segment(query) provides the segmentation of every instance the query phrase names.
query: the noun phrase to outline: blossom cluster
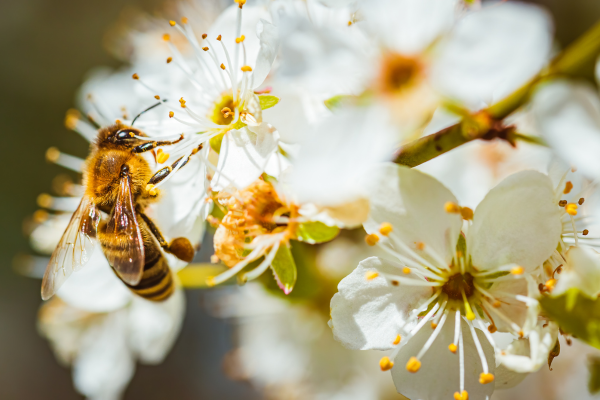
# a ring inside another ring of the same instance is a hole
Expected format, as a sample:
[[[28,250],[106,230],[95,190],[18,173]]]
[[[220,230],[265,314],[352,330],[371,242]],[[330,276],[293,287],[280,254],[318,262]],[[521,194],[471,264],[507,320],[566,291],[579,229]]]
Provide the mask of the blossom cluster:
[[[115,53],[126,56],[128,65],[119,71],[96,70],[83,85],[78,96],[80,111],[69,110],[65,124],[92,143],[99,127],[132,127],[161,144],[144,158],[154,172],[166,170],[165,177],[147,183],[145,190],[160,199],[145,209],[167,240],[184,237],[198,249],[205,234],[213,234],[212,265],[188,263],[167,252],[163,253],[176,280],[174,293],[164,302],[152,302],[135,295],[117,276],[98,245],[80,270],[75,270],[40,311],[39,326],[61,360],[73,366],[76,389],[89,398],[119,398],[133,375],[135,362],[158,363],[166,356],[181,328],[185,308],[183,290],[187,286],[214,288],[210,302],[217,316],[239,318],[240,348],[228,373],[249,380],[272,398],[383,398],[390,395],[381,371],[389,371],[397,392],[411,399],[489,399],[495,389],[510,388],[554,359],[560,336],[580,335],[557,304],[567,296],[567,311],[600,294],[600,258],[593,235],[595,182],[600,173],[600,98],[593,84],[569,79],[570,64],[585,58],[592,42],[555,55],[552,20],[543,8],[518,2],[482,3],[475,0],[235,0],[222,9],[213,2],[196,0],[179,4],[179,15],[172,20],[146,17],[128,23],[125,35],[111,42]],[[40,195],[30,242],[39,253],[52,253],[91,180],[84,174],[82,183],[58,181],[59,196]],[[83,172],[86,161],[51,147],[46,158],[68,169]],[[331,363],[327,375],[317,376],[309,370]],[[596,347],[600,337],[581,338]],[[364,358],[342,348],[367,351]],[[266,314],[274,323],[260,323]],[[244,287],[231,291],[232,282]]]

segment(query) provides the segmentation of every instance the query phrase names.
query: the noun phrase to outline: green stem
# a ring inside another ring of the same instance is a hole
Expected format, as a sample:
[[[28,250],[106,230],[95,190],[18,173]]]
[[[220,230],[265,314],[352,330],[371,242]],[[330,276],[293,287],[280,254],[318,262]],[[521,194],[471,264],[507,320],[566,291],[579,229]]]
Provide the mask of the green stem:
[[[457,147],[469,141],[463,133],[462,122],[444,129],[434,134],[426,136],[411,142],[401,147],[396,156],[393,162],[410,167],[415,167]]]

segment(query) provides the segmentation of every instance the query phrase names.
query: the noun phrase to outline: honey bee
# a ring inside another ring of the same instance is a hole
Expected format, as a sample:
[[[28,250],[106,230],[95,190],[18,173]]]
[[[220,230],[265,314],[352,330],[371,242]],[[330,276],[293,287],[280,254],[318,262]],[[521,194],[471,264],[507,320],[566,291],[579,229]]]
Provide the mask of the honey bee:
[[[175,141],[159,141],[147,140],[144,133],[132,127],[118,124],[100,130],[85,164],[83,179],[85,193],[66,230],[51,257],[42,281],[42,298],[46,300],[53,296],[72,273],[86,264],[93,252],[96,241],[100,244],[106,258],[120,279],[135,293],[149,300],[160,301],[167,299],[174,292],[174,283],[167,261],[160,248],[187,262],[191,261],[195,251],[188,239],[180,237],[167,244],[157,227],[144,211],[148,205],[158,200],[159,193],[153,186],[164,179],[177,167],[182,168],[192,156],[178,158],[171,166],[166,166],[153,175],[149,164],[141,154],[161,146],[171,145],[183,140],[183,134]],[[102,214],[108,215],[108,220],[103,220]]]

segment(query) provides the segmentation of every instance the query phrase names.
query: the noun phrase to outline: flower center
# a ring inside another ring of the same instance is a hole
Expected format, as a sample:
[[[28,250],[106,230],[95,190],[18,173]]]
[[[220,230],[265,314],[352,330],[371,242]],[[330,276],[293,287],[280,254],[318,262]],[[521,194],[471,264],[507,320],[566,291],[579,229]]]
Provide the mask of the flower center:
[[[380,76],[382,89],[387,92],[393,92],[401,90],[410,84],[420,75],[421,65],[417,59],[403,56],[398,54],[389,54],[382,63],[381,75]]]
[[[215,102],[212,113],[209,117],[215,123],[219,125],[227,125],[232,124],[235,113],[235,105],[233,97],[230,93],[225,93]]]
[[[442,291],[447,295],[449,299],[456,300],[463,300],[462,295],[463,291],[467,298],[473,295],[475,288],[473,283],[474,279],[470,273],[460,274],[462,273],[458,273],[449,277],[447,282],[442,286]]]

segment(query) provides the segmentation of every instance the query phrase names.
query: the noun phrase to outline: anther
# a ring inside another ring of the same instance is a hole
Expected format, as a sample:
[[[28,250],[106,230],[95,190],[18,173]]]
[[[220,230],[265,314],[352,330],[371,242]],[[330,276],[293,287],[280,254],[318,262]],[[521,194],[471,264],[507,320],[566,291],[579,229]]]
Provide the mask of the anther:
[[[222,37],[221,35],[218,35],[216,39],[219,41],[221,41]]]
[[[352,21],[348,21],[348,26],[351,26],[352,25]]]
[[[582,233],[585,237],[587,235],[589,234],[589,230],[588,229],[584,229]]]
[[[557,280],[555,279],[550,279],[549,280],[548,279],[544,285],[545,287],[548,291],[552,291],[552,290],[556,284]]]
[[[521,329],[518,333],[519,337],[522,338],[524,337],[524,333]]]
[[[53,197],[47,194],[43,193],[37,197],[37,202],[38,206],[45,208],[50,208],[53,203]]]
[[[166,61],[167,64],[171,63],[173,59],[172,57],[168,57]]]
[[[425,243],[421,242],[417,242],[416,244],[416,248],[419,250],[424,250],[425,248]]]
[[[173,118],[174,114],[173,110],[172,112],[171,110],[169,113],[169,118]]]
[[[187,24],[188,22],[188,18],[186,17],[181,17],[181,20],[182,24]]]
[[[55,162],[59,159],[60,155],[60,151],[55,147],[51,147],[47,149],[46,154],[46,160],[51,162]]]
[[[47,220],[49,216],[49,214],[47,211],[43,210],[36,210],[33,214],[33,218],[37,223],[41,223]]]
[[[366,243],[370,246],[374,246],[379,241],[379,237],[375,234],[370,234],[365,237],[365,239]]]
[[[585,200],[584,198],[580,198],[578,201],[578,204],[581,205],[583,204]]]
[[[389,223],[385,222],[380,225],[379,231],[382,235],[387,236],[393,231],[393,226]]]
[[[208,35],[205,33],[203,34],[202,35],[202,39],[206,39]]]
[[[491,333],[495,333],[497,331],[497,327],[493,324],[492,324],[488,326],[488,331]]]
[[[515,266],[517,267],[513,267],[510,272],[514,275],[522,275],[524,272],[524,268],[520,266]]]
[[[571,181],[567,181],[565,185],[565,187],[563,191],[563,194],[567,194],[570,193],[573,188],[573,185]]]
[[[225,65],[222,63],[220,66],[221,69],[224,70],[226,69]]]
[[[237,39],[235,40],[237,44],[238,44],[244,41],[245,40],[245,36],[243,35],[242,34],[239,38],[235,38]]]
[[[146,186],[146,190],[150,195],[155,196],[158,194],[157,190],[153,184],[147,184]]]
[[[404,267],[402,271],[405,274],[410,274],[411,270],[409,267]]]
[[[209,49],[209,47],[205,46],[207,47],[203,47],[202,50],[204,51],[208,51]]]
[[[460,213],[463,219],[466,220],[472,220],[474,214],[472,209],[468,207],[463,207],[460,209]]]
[[[393,286],[399,286],[399,282],[395,280],[392,280],[391,283]]]
[[[75,130],[76,127],[81,115],[79,111],[74,109],[69,109],[66,114],[65,119],[65,125],[68,129]]]
[[[160,100],[160,96],[159,95],[155,95],[154,97],[156,100]]]
[[[246,2],[246,0],[234,0],[234,2],[238,4],[240,9],[242,9],[244,5]]]
[[[496,301],[495,300],[493,304],[492,302],[492,306],[495,308],[499,308],[501,306],[501,302],[497,300]]]
[[[578,205],[574,203],[570,203],[566,205],[565,209],[568,214],[572,216],[578,215],[577,214]]]
[[[490,373],[481,373],[479,378],[479,382],[482,384],[486,384],[490,383],[494,381],[494,375]]]
[[[457,350],[457,345],[453,343],[451,343],[448,347],[448,348],[451,352],[455,354]]]
[[[176,24],[176,22],[172,20],[170,20],[169,23],[170,26],[175,26]]]
[[[438,324],[432,321],[431,324],[431,328],[434,329],[438,326]]]
[[[454,400],[468,400],[468,392],[464,390],[461,393],[457,392],[454,393]]]
[[[567,204],[568,203],[567,200],[560,200],[558,204],[561,207],[565,207]]]
[[[181,105],[182,108],[185,108],[186,106],[186,102],[183,98],[182,96],[179,101]]]
[[[380,275],[375,271],[368,271],[367,273],[366,271],[365,278],[366,280],[370,281],[378,277]]]
[[[157,154],[157,161],[159,164],[163,164],[164,163],[169,159],[170,155],[169,153],[159,152],[161,153]]]
[[[244,66],[242,66],[241,69],[242,72],[252,72],[252,68],[250,66],[246,65]]]
[[[170,35],[168,34],[164,34],[162,37],[164,41],[169,41],[170,39]]]
[[[394,345],[398,345],[401,341],[401,335],[398,334],[393,342]]]
[[[383,357],[382,357],[379,363],[379,365],[382,371],[387,371],[393,368],[394,363],[386,356],[385,356]]]
[[[460,213],[461,208],[458,204],[448,201],[450,202],[446,202],[444,206],[446,212],[449,213]]]
[[[136,73],[135,72],[132,76],[133,79],[135,80],[139,80],[139,75]]]
[[[411,357],[407,363],[406,366],[406,368],[409,372],[414,373],[418,372],[421,366],[421,362],[415,357]]]

